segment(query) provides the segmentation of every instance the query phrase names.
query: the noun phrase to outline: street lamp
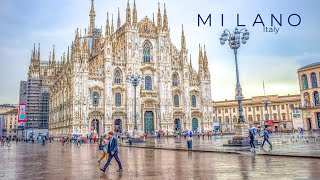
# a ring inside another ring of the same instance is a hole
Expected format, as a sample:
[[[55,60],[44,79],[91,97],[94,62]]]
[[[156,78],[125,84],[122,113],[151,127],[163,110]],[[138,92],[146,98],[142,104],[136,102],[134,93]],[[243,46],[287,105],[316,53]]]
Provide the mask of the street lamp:
[[[99,131],[97,131],[97,126],[96,111],[96,107],[98,106],[99,102],[99,96],[97,92],[94,92],[93,95],[93,103],[92,103],[95,108],[94,113],[95,111],[94,116],[94,129],[95,127],[94,131],[95,133]],[[98,134],[99,136],[99,133]]]
[[[226,41],[228,41],[229,47],[234,50],[235,60],[236,70],[237,86],[238,100],[237,98],[238,103],[238,107],[239,115],[238,123],[244,123],[245,119],[244,121],[242,102],[242,97],[239,95],[241,94],[240,90],[241,86],[240,87],[239,72],[237,58],[237,51],[241,44],[246,44],[246,43],[249,38],[249,34],[248,30],[244,29],[238,30],[238,28],[234,28],[236,29],[232,32],[231,32],[228,30],[227,29],[223,31],[223,34],[221,35],[220,42],[221,45],[224,45]]]
[[[140,81],[143,83],[144,79],[144,78],[139,75],[130,75],[128,76],[127,77],[127,82],[132,84],[134,88],[134,126],[133,137],[138,135],[137,130],[138,132],[137,124],[137,120],[136,103],[136,89]]]
[[[269,120],[269,116],[268,105],[272,103],[270,100],[264,100],[263,102],[262,100],[262,105],[263,103],[267,112],[267,115],[266,120]]]

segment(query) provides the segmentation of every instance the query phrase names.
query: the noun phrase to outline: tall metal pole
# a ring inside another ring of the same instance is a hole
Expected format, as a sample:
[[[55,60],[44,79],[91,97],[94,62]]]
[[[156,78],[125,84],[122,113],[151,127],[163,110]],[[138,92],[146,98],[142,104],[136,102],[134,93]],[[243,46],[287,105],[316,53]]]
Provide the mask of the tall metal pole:
[[[137,84],[137,80],[135,79],[133,83],[134,89],[134,129],[133,134],[134,136],[137,130],[137,119],[136,104],[136,92]]]
[[[97,125],[96,112],[96,104],[95,107],[95,122],[94,120],[95,126],[95,130],[97,133]]]
[[[238,106],[239,116],[238,123],[244,123],[243,110],[242,104],[242,100],[240,88],[242,87],[240,85],[239,72],[237,58],[237,49],[234,49],[235,60],[236,70],[237,85],[238,101]]]

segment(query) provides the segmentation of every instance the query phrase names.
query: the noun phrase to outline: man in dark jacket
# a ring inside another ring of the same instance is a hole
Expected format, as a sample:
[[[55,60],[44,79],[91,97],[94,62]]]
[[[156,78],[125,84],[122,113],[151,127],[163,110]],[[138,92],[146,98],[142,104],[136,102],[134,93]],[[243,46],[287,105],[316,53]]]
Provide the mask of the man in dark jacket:
[[[267,129],[264,129],[263,133],[263,137],[264,139],[262,144],[261,147],[263,147],[265,142],[268,142],[270,146],[270,148],[272,148],[272,144],[270,143],[268,139],[269,139],[269,134]]]
[[[109,156],[107,161],[103,168],[102,169],[100,168],[101,171],[105,172],[113,157],[114,157],[118,164],[119,168],[120,169],[116,172],[122,172],[122,166],[120,160],[118,156],[118,146],[117,139],[113,136],[113,132],[110,132],[109,131],[108,136],[110,140],[108,146],[108,152]]]
[[[254,141],[254,133],[252,129],[249,130],[250,144],[251,148],[255,148]]]

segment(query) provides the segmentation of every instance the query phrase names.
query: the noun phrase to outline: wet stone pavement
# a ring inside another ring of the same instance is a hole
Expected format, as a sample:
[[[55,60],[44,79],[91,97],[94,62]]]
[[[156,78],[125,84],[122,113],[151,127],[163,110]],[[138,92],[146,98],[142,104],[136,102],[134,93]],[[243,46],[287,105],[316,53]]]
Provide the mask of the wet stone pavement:
[[[269,148],[269,144],[265,142],[264,148],[260,148],[259,146],[256,146],[255,154],[260,155],[277,155],[311,157],[315,157],[320,158],[320,134],[318,133],[310,134],[312,133],[306,133],[302,135],[297,133],[295,134],[290,134],[285,133],[281,134],[271,134],[269,141],[272,143],[273,147],[272,149]],[[222,145],[227,144],[228,140],[232,139],[233,135],[223,136],[219,135],[210,139],[206,136],[204,140],[201,135],[200,140],[197,135],[193,137],[192,150],[198,151],[219,152],[229,152],[243,154],[252,154],[249,146],[245,147],[228,147]],[[141,143],[133,144],[133,146],[140,147],[160,149],[168,149],[183,150],[187,150],[187,143],[186,139],[182,138],[165,137],[162,139],[158,140],[155,138],[147,138],[146,143]],[[256,136],[256,138],[261,144],[263,138]],[[123,143],[124,146],[130,146],[126,143]]]
[[[101,154],[98,148],[97,144],[84,144],[79,147],[70,144],[63,147],[59,142],[47,143],[44,147],[40,144],[24,143],[22,142],[17,144],[13,143],[11,147],[4,146],[0,147],[0,179],[10,180],[11,179],[28,179],[32,180],[43,179],[58,180],[67,179],[74,179],[78,180],[85,179],[162,179],[160,180],[175,179],[235,179],[320,179],[320,159],[308,158],[281,157],[265,156],[255,156],[251,154],[235,154],[213,153],[159,150],[129,147],[119,147],[120,155],[124,170],[122,173],[117,173],[117,164],[113,159],[112,164],[105,174],[99,172],[98,158]]]

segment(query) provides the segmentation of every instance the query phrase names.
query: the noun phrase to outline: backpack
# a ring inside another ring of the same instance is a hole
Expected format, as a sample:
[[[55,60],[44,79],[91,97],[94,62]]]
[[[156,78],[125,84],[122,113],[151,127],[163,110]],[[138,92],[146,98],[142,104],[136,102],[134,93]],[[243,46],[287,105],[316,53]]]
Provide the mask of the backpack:
[[[100,151],[101,150],[103,149],[102,142],[102,138],[100,138],[99,147]]]

